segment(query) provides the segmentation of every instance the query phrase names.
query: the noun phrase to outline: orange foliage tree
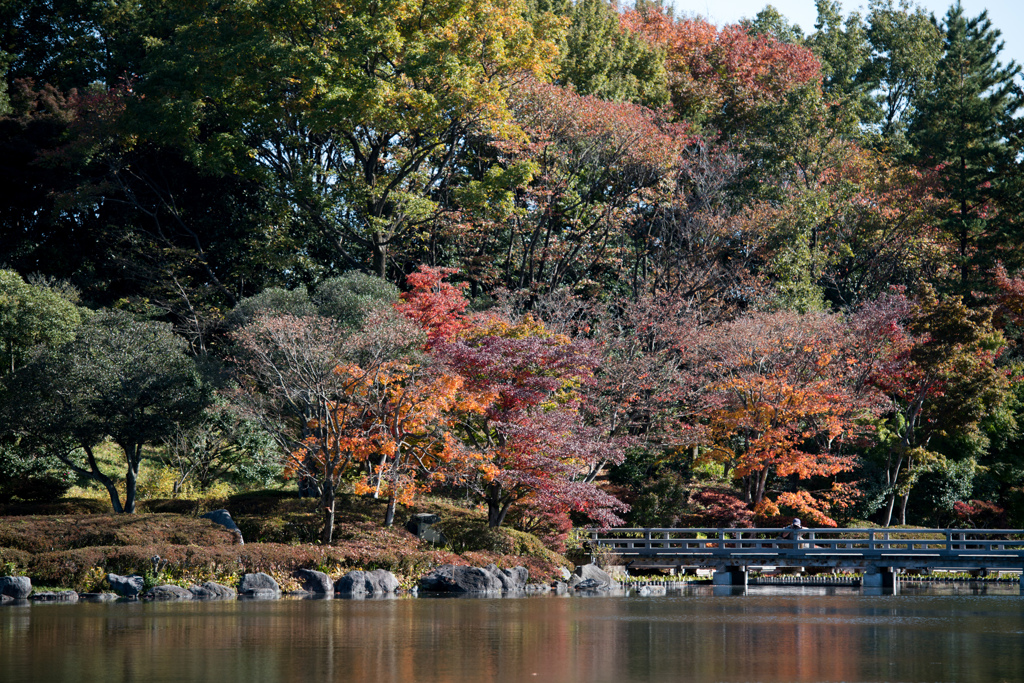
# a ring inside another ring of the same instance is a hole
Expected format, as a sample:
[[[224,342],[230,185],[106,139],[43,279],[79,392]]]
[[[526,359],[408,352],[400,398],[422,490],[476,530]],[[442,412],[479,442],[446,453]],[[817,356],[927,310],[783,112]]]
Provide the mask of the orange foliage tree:
[[[828,511],[844,507],[856,493],[852,485],[834,480],[835,475],[853,471],[856,460],[846,447],[858,437],[858,418],[870,415],[872,406],[856,390],[856,360],[844,353],[846,343],[842,321],[831,316],[784,312],[751,315],[721,327],[707,349],[713,356],[707,372],[719,378],[711,384],[706,415],[710,441],[703,457],[724,463],[727,473],[742,481],[747,502],[762,516],[778,515],[780,506],[795,511],[821,525],[836,526]],[[820,490],[778,491],[773,501],[768,495],[771,477],[805,480],[834,478],[830,484]]]

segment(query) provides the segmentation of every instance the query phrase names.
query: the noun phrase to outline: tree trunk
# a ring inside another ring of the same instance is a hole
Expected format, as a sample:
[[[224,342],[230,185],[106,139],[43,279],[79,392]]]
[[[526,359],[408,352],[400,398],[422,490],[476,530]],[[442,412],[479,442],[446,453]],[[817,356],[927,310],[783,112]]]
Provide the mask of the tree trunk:
[[[138,475],[141,459],[142,444],[129,444],[126,446],[122,446],[126,456],[127,461],[126,484],[126,492],[123,512],[127,514],[133,514],[135,511],[135,505]]]
[[[498,528],[503,523],[512,502],[511,498],[503,500],[502,495],[502,488],[500,484],[494,483],[489,485],[487,494],[485,499],[488,506],[488,526],[491,528]]]
[[[90,478],[100,483],[107,491],[112,504],[113,511],[118,514],[123,513],[124,509],[121,504],[119,494],[113,481],[100,470],[91,446],[83,446],[90,468],[89,470],[85,470],[75,465],[69,458],[62,456],[58,456],[60,460],[73,469],[75,472]]]
[[[393,526],[396,506],[396,499],[394,495],[390,495],[388,499],[385,515],[384,523],[384,527],[388,528]]]
[[[333,530],[335,514],[336,495],[334,483],[330,481],[325,481],[321,488],[322,492],[321,497],[321,506],[323,513],[323,526],[321,536],[321,543],[325,545],[331,543],[333,536]]]

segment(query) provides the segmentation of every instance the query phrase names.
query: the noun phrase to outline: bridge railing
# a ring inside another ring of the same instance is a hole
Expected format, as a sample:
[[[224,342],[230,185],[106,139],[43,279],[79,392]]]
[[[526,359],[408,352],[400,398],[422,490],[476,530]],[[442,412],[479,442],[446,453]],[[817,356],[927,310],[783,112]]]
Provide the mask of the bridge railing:
[[[713,528],[691,529],[653,528],[608,528],[592,530],[590,542],[594,548],[625,556],[756,554],[767,553],[831,554],[936,553],[943,555],[995,555],[1001,553],[1017,554],[1024,551],[1024,530],[930,529],[884,529],[830,528],[795,530],[787,528]]]

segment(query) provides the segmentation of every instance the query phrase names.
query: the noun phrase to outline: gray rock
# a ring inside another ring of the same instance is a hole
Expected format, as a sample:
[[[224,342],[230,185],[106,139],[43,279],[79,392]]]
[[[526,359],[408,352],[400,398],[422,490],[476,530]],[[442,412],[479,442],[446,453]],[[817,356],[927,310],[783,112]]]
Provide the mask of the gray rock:
[[[236,591],[229,587],[210,581],[198,586],[192,586],[188,589],[194,599],[203,600],[228,600],[235,599],[237,595]]]
[[[34,601],[41,602],[77,603],[79,599],[77,592],[70,590],[55,592],[39,592],[32,594],[30,599]]]
[[[147,600],[164,601],[174,601],[193,600],[193,595],[188,589],[175,585],[168,585],[153,586],[148,592],[143,595],[143,599]]]
[[[503,590],[503,583],[495,574],[485,568],[450,565],[443,565],[420,580],[420,588],[425,591],[432,592],[463,593],[492,592],[499,592]]]
[[[545,593],[551,591],[551,587],[546,584],[540,583],[533,583],[531,584],[527,584],[524,590],[528,593]]]
[[[32,590],[31,580],[27,577],[21,576],[6,576],[0,578],[0,594],[15,599],[25,599],[31,594]]]
[[[280,597],[280,587],[272,577],[265,573],[255,573],[245,574],[240,581],[238,587],[238,594],[245,597],[260,599],[274,599]]]
[[[3,594],[0,594],[0,604],[5,604],[9,602],[13,602],[14,598],[11,597]]]
[[[592,579],[597,585],[597,589],[609,589],[616,584],[610,575],[595,564],[588,564],[577,567],[574,574],[581,579],[581,583]]]
[[[244,540],[241,532],[239,528],[233,520],[229,512],[225,509],[220,509],[203,514],[201,517],[206,518],[232,531],[235,535],[238,544],[244,544]]]
[[[511,569],[499,569],[495,564],[491,564],[484,568],[495,576],[502,583],[502,590],[506,592],[520,592],[525,589],[529,576],[528,570],[522,566]]]
[[[593,579],[584,579],[575,585],[576,590],[598,590],[604,587],[601,583]]]
[[[561,595],[567,593],[568,589],[568,586],[565,582],[557,581],[551,586],[555,593]]]
[[[300,581],[305,591],[314,594],[332,596],[335,590],[333,582],[327,574],[318,571],[307,569],[299,569],[294,572],[293,576]]]
[[[525,590],[529,581],[529,571],[526,567],[518,566],[511,569],[506,569],[502,570],[503,574],[511,580],[514,586],[516,586],[515,590]]]
[[[79,600],[85,602],[92,602],[99,603],[112,602],[116,601],[119,597],[116,593],[101,592],[103,593],[85,593],[79,594]]]
[[[369,572],[361,571],[351,571],[334,583],[336,593],[348,595],[381,595],[398,592],[399,583],[396,577],[388,570],[378,569]]]
[[[131,598],[137,597],[144,587],[144,581],[143,577],[136,575],[128,577],[110,573],[106,577],[108,583],[115,592],[122,596]]]

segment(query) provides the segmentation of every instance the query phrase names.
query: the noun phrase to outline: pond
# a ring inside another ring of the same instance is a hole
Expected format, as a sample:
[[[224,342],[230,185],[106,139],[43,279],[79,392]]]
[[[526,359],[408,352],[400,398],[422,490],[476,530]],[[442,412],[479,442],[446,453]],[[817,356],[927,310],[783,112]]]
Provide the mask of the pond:
[[[1017,681],[1024,679],[1024,599],[1016,586],[963,586],[942,589],[919,586],[904,588],[899,595],[867,595],[855,588],[753,587],[740,591],[693,587],[650,598],[637,595],[507,598],[403,598],[388,600],[300,600],[185,603],[38,605],[0,608],[0,682],[9,683],[102,681],[106,683],[210,681],[215,683],[352,682],[468,682],[789,681]]]

